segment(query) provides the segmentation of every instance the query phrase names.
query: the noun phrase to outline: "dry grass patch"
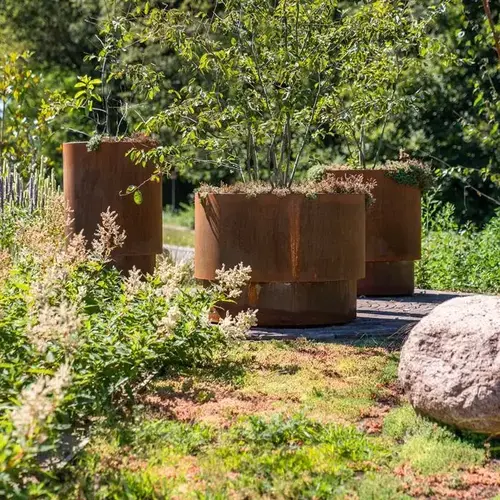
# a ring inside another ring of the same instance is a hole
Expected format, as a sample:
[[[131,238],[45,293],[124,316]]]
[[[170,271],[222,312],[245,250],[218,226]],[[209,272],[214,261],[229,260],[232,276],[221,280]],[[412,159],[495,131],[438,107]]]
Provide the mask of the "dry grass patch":
[[[152,391],[145,395],[142,400],[151,416],[158,418],[167,418],[187,422],[201,422],[227,428],[241,416],[250,414],[259,415],[269,414],[275,411],[274,403],[279,399],[270,397],[263,397],[256,395],[246,394],[233,386],[220,383],[202,381],[189,377],[179,377],[175,379],[164,380],[157,383]]]
[[[245,375],[235,383],[227,378],[207,377],[206,373],[185,377],[172,377],[161,380],[142,398],[152,415],[186,421],[210,423],[226,427],[245,415],[266,415],[278,412],[289,416],[299,412],[322,422],[355,422],[374,414],[381,415],[385,409],[397,403],[398,395],[393,386],[396,373],[396,359],[393,354],[379,348],[362,348],[342,345],[318,344],[302,340],[286,342],[256,342],[243,344],[235,357],[245,366]]]
[[[407,494],[414,498],[469,499],[475,500],[484,499],[491,499],[498,495],[500,488],[500,470],[497,464],[491,464],[486,467],[474,467],[462,472],[451,474],[439,474],[428,476],[417,475],[410,467],[406,466],[401,467],[395,470],[395,474],[401,481],[403,490]]]

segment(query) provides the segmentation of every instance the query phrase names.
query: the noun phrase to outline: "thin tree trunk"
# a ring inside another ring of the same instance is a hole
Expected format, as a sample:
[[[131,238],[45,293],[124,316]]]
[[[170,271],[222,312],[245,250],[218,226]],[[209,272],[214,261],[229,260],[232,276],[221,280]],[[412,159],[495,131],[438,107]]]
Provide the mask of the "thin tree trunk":
[[[491,29],[493,37],[498,60],[500,65],[500,37],[497,32],[493,19],[490,7],[490,0],[483,0],[483,7]]]

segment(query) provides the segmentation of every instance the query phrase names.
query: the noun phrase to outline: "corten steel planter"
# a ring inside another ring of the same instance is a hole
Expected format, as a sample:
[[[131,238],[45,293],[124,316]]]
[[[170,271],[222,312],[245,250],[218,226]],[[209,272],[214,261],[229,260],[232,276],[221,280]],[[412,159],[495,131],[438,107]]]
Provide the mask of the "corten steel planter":
[[[352,171],[338,170],[329,173],[337,177],[344,177],[348,175],[362,175],[365,181],[375,179],[378,183],[373,192],[376,201],[369,209],[366,215],[366,276],[358,282],[358,295],[381,296],[389,296],[412,295],[414,291],[414,261],[421,258],[421,193],[419,188],[398,183],[386,175],[386,170],[356,170]]]
[[[155,265],[156,255],[162,253],[162,200],[161,183],[149,182],[142,186],[143,202],[139,205],[135,203],[132,195],[122,196],[130,185],[138,186],[151,176],[154,169],[150,166],[143,168],[134,164],[125,154],[133,148],[148,148],[135,141],[104,142],[100,144],[97,151],[88,152],[86,142],[67,143],[63,144],[63,179],[65,199],[73,211],[70,232],[77,233],[83,230],[88,241],[92,239],[98,225],[101,221],[101,213],[109,208],[118,213],[117,222],[126,233],[126,239],[123,247],[115,250],[112,257],[117,268],[126,273],[134,266],[144,273],[152,273]]]
[[[312,199],[296,193],[281,197],[271,194],[261,194],[251,198],[241,194],[210,194],[202,199],[197,195],[195,205],[195,278],[209,282],[215,279],[215,271],[225,263],[226,268],[236,266],[241,262],[252,267],[251,282],[236,305],[223,305],[232,314],[249,308],[258,309],[258,323],[263,326],[308,326],[346,323],[356,318],[356,282],[365,275],[365,195],[321,194]]]

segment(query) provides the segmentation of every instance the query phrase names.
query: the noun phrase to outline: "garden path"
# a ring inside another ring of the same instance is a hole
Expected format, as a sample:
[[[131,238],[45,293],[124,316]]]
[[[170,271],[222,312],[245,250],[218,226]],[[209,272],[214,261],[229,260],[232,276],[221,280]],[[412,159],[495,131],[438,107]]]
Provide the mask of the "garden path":
[[[255,327],[250,334],[250,338],[257,340],[306,338],[312,340],[325,342],[342,341],[378,341],[384,342],[391,338],[396,342],[404,339],[412,326],[439,304],[445,301],[464,294],[449,292],[441,292],[425,290],[417,290],[413,297],[381,297],[371,298],[359,297],[357,305],[357,319],[349,324],[337,326],[304,328],[273,328]],[[194,258],[194,249],[185,247],[165,246],[165,250],[169,252],[173,259],[178,262],[190,260]]]

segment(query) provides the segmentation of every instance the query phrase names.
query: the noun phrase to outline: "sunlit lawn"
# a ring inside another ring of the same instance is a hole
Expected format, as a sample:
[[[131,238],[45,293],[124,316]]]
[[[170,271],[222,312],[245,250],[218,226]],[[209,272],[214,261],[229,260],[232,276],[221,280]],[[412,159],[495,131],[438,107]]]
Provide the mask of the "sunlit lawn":
[[[177,246],[194,247],[194,231],[187,229],[181,227],[177,228],[174,226],[168,226],[164,225],[163,230],[163,240],[164,244],[172,245]]]
[[[393,498],[493,498],[500,488],[500,473],[494,458],[494,445],[474,436],[463,436],[417,416],[400,395],[395,384],[398,354],[385,349],[314,343],[299,340],[292,342],[246,342],[220,362],[216,370],[192,372],[161,378],[140,399],[140,405],[130,416],[109,428],[101,428],[69,474],[77,486],[70,494],[78,498]]]

